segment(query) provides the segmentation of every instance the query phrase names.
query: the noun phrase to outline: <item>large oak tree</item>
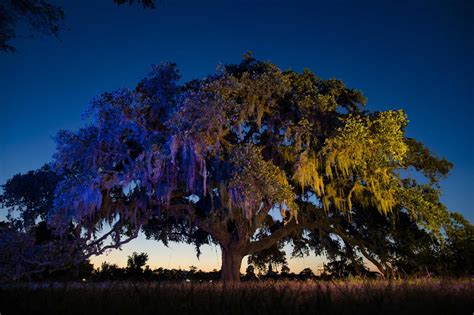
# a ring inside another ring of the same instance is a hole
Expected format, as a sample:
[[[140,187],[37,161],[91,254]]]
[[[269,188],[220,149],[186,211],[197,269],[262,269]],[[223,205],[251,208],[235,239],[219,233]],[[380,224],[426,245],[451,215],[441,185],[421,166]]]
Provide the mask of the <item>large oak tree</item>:
[[[370,228],[375,224],[372,217],[393,219],[402,212],[419,226],[436,236],[448,218],[448,212],[440,202],[437,181],[450,170],[450,163],[433,155],[420,143],[405,136],[406,114],[400,110],[369,112],[363,108],[366,100],[360,91],[346,87],[342,81],[334,79],[323,80],[308,70],[301,72],[283,71],[270,62],[258,61],[247,54],[240,64],[223,66],[214,75],[180,84],[180,75],[173,63],[157,65],[133,90],[123,89],[100,95],[92,102],[89,112],[91,124],[77,131],[61,131],[57,137],[58,147],[53,166],[63,179],[58,185],[53,209],[49,214],[49,224],[56,227],[57,232],[66,231],[72,222],[76,228],[77,237],[85,238],[91,245],[90,253],[101,253],[103,249],[118,246],[135,237],[143,229],[147,236],[163,241],[185,241],[199,246],[211,242],[217,243],[222,251],[222,278],[227,281],[238,281],[242,257],[271,248],[281,241],[292,240],[296,250],[309,246],[317,250],[323,242],[337,239],[351,250],[371,260],[384,272],[390,265],[370,242]],[[424,177],[422,185],[406,175],[408,169],[419,178]]]

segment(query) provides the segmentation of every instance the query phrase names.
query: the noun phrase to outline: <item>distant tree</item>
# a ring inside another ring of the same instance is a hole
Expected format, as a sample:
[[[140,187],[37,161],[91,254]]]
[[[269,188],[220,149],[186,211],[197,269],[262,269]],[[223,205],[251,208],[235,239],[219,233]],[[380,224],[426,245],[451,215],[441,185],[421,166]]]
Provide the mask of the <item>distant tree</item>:
[[[240,64],[223,66],[215,75],[181,85],[175,63],[158,66],[132,90],[125,89],[103,94],[92,102],[90,113],[94,123],[75,132],[62,131],[57,135],[58,148],[54,163],[56,171],[64,177],[58,186],[53,210],[49,213],[48,222],[56,227],[56,232],[63,233],[71,221],[83,231],[81,235],[99,252],[106,248],[117,247],[135,237],[142,228],[148,237],[165,242],[176,241],[192,243],[199,249],[202,244],[218,243],[222,252],[222,280],[239,281],[242,258],[291,240],[296,254],[311,250],[317,253],[343,253],[355,262],[359,254],[370,260],[386,274],[392,267],[381,247],[371,241],[384,230],[371,228],[395,222],[399,213],[406,213],[411,221],[436,237],[442,237],[441,231],[450,216],[439,200],[438,179],[446,175],[452,164],[435,156],[421,144],[405,136],[406,116],[403,111],[368,112],[364,108],[365,99],[359,91],[346,87],[341,80],[322,80],[308,70],[301,72],[283,71],[271,63],[259,61],[247,55]],[[428,181],[423,185],[407,177],[407,168]],[[96,229],[109,226],[101,238],[96,239]]]
[[[351,276],[355,277],[356,276],[365,276],[369,271],[366,269],[362,260],[360,257],[354,260],[343,256],[340,260],[333,260],[324,265],[324,271],[329,274],[333,278],[340,278],[338,279],[346,278]]]
[[[310,268],[305,268],[298,274],[298,278],[301,280],[310,280],[315,278],[315,274],[313,272]]]
[[[145,267],[146,263],[148,260],[148,254],[144,253],[139,253],[133,252],[132,255],[128,256],[127,265],[127,272],[129,276],[136,277],[142,276],[143,272],[143,267]]]
[[[246,272],[243,278],[243,280],[248,281],[256,280],[258,279],[255,273],[255,269],[252,265],[248,265],[246,269]]]
[[[148,281],[152,280],[156,280],[156,278],[152,270],[149,265],[146,265],[143,271],[143,278]]]
[[[96,271],[95,276],[97,280],[102,281],[108,281],[121,280],[125,279],[125,270],[121,268],[120,268],[115,264],[110,264],[106,262],[103,262],[100,268]]]
[[[270,264],[274,267],[286,266],[287,264],[286,254],[283,248],[283,242],[280,242],[269,248],[253,254],[248,256],[248,264],[255,266],[256,269],[260,271],[267,271]]]
[[[290,272],[290,267],[289,269],[288,264],[287,266],[286,264],[282,266],[281,269],[281,274],[289,274]]]
[[[148,254],[144,253],[138,253],[134,252],[131,256],[128,256],[127,264],[127,268],[131,269],[140,270],[145,266],[147,261],[148,261]]]

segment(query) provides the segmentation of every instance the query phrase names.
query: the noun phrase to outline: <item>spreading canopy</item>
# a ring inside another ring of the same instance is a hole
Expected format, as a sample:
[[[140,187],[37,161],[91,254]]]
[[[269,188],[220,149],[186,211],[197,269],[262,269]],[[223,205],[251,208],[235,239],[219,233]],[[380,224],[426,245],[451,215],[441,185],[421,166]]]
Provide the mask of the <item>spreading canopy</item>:
[[[49,214],[49,222],[61,231],[73,222],[83,237],[94,240],[95,254],[104,247],[105,236],[111,236],[116,246],[134,237],[143,226],[148,234],[162,240],[186,240],[198,245],[211,241],[219,242],[224,252],[238,253],[237,260],[244,255],[268,248],[297,230],[321,228],[323,224],[334,233],[338,233],[329,219],[337,214],[349,219],[361,209],[388,216],[401,210],[429,230],[438,231],[447,218],[447,210],[438,200],[437,181],[448,172],[451,166],[446,160],[435,157],[420,143],[405,136],[406,116],[401,109],[371,113],[364,110],[365,99],[359,91],[346,87],[341,80],[322,80],[308,70],[301,72],[283,71],[271,63],[258,61],[247,55],[240,64],[224,66],[212,76],[182,84],[175,64],[169,63],[153,66],[152,70],[133,90],[123,89],[101,95],[92,102],[88,113],[92,124],[77,131],[61,131],[57,137],[58,149],[54,159],[54,168],[63,178],[57,188],[53,211]],[[426,183],[420,184],[404,175],[409,168],[427,177]],[[98,242],[98,227],[112,226],[108,233],[102,232]],[[282,220],[272,220],[272,210],[280,211]]]

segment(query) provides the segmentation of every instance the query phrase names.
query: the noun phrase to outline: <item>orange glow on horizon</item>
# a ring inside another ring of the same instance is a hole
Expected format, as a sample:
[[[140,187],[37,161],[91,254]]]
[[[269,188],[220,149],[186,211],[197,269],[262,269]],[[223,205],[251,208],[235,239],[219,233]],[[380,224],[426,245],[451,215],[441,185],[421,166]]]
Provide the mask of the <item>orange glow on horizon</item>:
[[[195,248],[191,245],[178,243],[170,243],[168,248],[162,244],[153,240],[148,240],[141,234],[137,239],[126,244],[119,250],[113,250],[106,254],[91,257],[90,261],[96,269],[104,262],[117,265],[120,267],[125,267],[127,263],[127,257],[134,252],[144,252],[148,254],[149,258],[147,263],[151,269],[156,269],[161,267],[167,269],[182,269],[187,270],[190,266],[194,266],[204,271],[220,270],[221,266],[221,252],[219,247],[214,245],[206,245],[201,248],[202,253],[199,259],[196,256]],[[288,258],[288,264],[291,272],[298,273],[305,268],[310,268],[317,274],[323,266],[324,258],[311,255],[309,257],[301,258]],[[244,273],[247,267],[247,257],[242,260],[241,272]]]

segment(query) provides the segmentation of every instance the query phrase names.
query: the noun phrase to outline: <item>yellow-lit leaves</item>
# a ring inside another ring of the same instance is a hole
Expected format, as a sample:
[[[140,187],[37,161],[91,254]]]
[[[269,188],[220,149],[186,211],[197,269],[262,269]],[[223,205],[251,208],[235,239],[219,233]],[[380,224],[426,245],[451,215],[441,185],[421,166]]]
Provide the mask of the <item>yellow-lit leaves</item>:
[[[293,181],[294,180],[301,185],[302,191],[307,185],[313,188],[317,195],[321,196],[324,190],[324,186],[323,179],[318,170],[319,168],[319,164],[318,160],[313,152],[304,151],[300,156],[298,161],[297,161],[293,177]]]
[[[278,204],[286,206],[290,212],[291,218],[297,218],[297,207],[294,202],[295,196],[283,170],[276,166],[270,161],[265,161],[262,156],[261,149],[251,144],[236,147],[232,155],[231,161],[234,170],[229,185],[229,197],[232,204],[243,209],[247,218],[250,219],[255,212],[260,208],[262,201],[265,207],[270,208]]]
[[[399,190],[398,198],[401,205],[408,213],[412,219],[425,228],[433,232],[435,236],[440,236],[440,228],[448,222],[449,218],[449,213],[444,205],[439,200],[440,191],[428,185],[421,185],[410,179],[405,179],[402,183],[402,189]]]
[[[276,104],[285,94],[289,89],[289,80],[283,75],[279,69],[275,67],[270,67],[271,71],[268,71],[262,74],[256,75],[252,73],[245,72],[238,80],[240,90],[236,91],[240,99],[244,100],[245,113],[249,116],[253,115],[255,121],[260,129],[264,114],[270,114],[276,105]]]
[[[327,139],[322,150],[317,153],[306,150],[301,153],[295,167],[293,179],[304,188],[311,187],[320,199],[326,210],[332,205],[342,211],[350,211],[354,200],[365,206],[374,205],[381,213],[388,214],[397,203],[397,194],[399,187],[399,180],[394,171],[402,166],[408,149],[404,139],[403,128],[406,124],[406,116],[403,111],[386,111],[373,116],[349,116],[343,120],[344,125],[337,130],[334,137]]]
[[[396,196],[398,188],[398,178],[393,170],[402,166],[408,149],[404,139],[403,128],[406,124],[406,114],[402,111],[385,111],[373,116],[348,116],[344,121],[344,126],[338,129],[336,136],[327,140],[322,153],[325,165],[325,175],[330,183],[339,183],[338,187],[351,185],[349,192],[345,194],[345,189],[333,190],[327,190],[323,197],[323,203],[327,205],[331,201],[343,211],[351,210],[352,203],[355,199],[363,204],[372,203],[381,213],[388,214],[397,203]],[[341,198],[348,202],[340,202]],[[364,193],[368,193],[368,198]]]

